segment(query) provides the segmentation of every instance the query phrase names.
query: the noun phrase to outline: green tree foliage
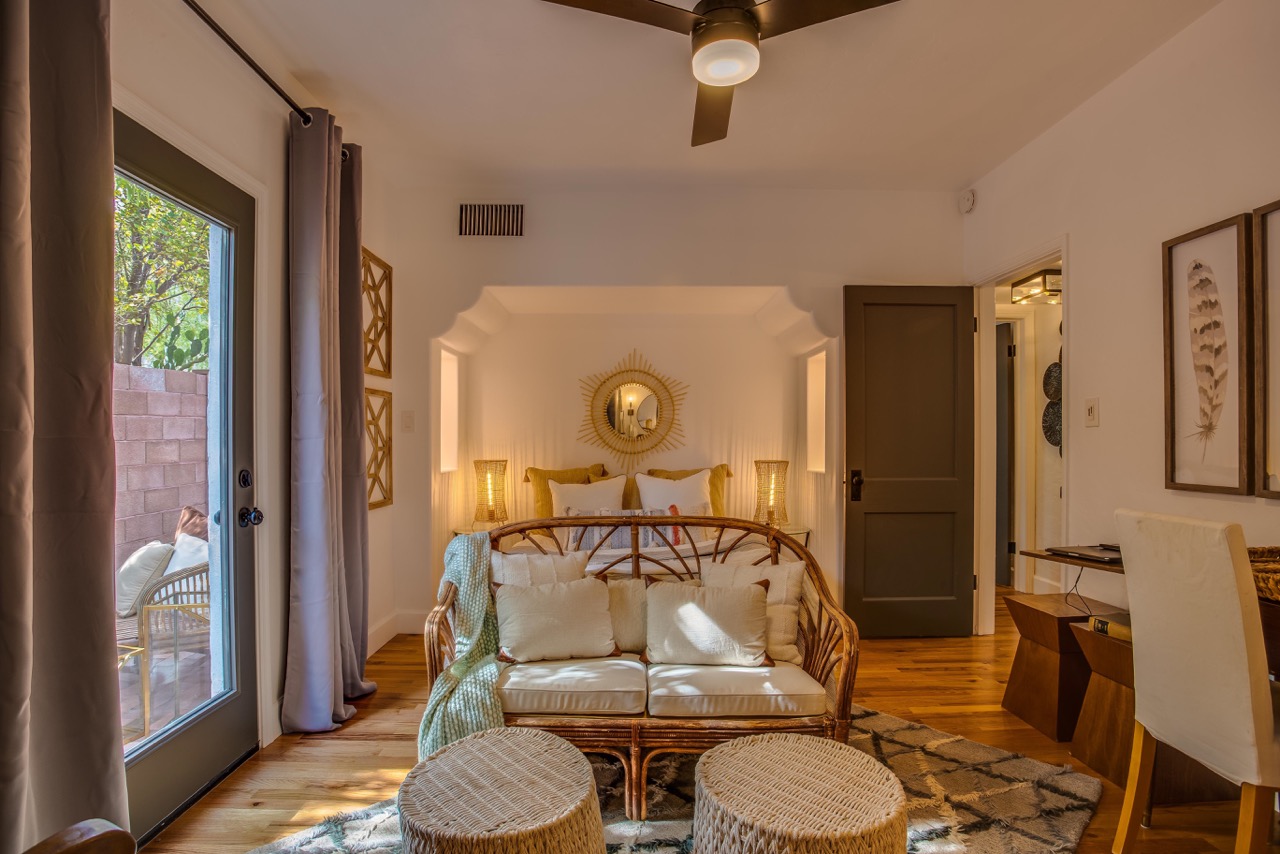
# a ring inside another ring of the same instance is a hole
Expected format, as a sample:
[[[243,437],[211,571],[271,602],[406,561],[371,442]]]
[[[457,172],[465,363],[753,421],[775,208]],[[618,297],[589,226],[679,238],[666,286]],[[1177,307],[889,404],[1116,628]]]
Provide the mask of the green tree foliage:
[[[210,222],[121,175],[115,177],[115,362],[122,364],[179,370],[208,368],[209,236]]]

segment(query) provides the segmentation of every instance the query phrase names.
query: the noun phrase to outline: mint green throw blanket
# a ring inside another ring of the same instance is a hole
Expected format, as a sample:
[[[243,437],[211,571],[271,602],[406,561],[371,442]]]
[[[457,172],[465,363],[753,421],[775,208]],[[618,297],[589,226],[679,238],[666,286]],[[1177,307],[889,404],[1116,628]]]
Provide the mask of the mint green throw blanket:
[[[420,761],[433,752],[469,734],[504,725],[502,708],[497,691],[497,680],[502,668],[495,658],[498,648],[497,620],[491,591],[490,542],[488,534],[482,533],[455,537],[446,549],[443,582],[451,582],[457,589],[454,609],[455,661],[437,677],[432,688],[420,728],[418,741]]]

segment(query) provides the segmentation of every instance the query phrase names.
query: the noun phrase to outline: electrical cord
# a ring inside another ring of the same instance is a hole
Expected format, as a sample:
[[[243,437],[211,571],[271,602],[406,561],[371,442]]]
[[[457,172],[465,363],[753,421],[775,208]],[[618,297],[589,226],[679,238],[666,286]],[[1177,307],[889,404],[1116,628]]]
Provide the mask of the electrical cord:
[[[1077,572],[1077,576],[1071,588],[1064,596],[1064,602],[1074,609],[1090,617],[1095,616],[1090,608],[1086,599],[1078,592],[1078,588],[1083,572],[1084,567],[1080,567]],[[1083,607],[1077,606],[1071,603],[1070,597],[1074,594]]]

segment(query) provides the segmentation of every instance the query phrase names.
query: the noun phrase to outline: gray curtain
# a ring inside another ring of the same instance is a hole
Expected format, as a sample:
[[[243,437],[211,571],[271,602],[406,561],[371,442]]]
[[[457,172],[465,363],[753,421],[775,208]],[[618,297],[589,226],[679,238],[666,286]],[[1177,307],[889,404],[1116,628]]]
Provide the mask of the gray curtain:
[[[111,411],[113,302],[113,155],[107,0],[0,0],[0,710],[0,852],[16,852],[69,824],[95,816],[128,825],[114,640],[113,554],[115,469]]]
[[[289,211],[289,280],[292,396],[291,555],[289,624],[282,722],[285,731],[329,731],[355,713],[343,699],[369,693],[377,687],[364,679],[367,626],[367,501],[364,497],[363,355],[346,344],[353,323],[360,335],[360,158],[358,148],[343,163],[341,130],[325,110],[309,109],[313,121],[306,127],[298,115],[291,116]],[[360,500],[354,500],[349,474],[360,472]],[[360,427],[354,432],[350,415],[358,410]],[[353,370],[352,359],[359,358],[359,368]]]

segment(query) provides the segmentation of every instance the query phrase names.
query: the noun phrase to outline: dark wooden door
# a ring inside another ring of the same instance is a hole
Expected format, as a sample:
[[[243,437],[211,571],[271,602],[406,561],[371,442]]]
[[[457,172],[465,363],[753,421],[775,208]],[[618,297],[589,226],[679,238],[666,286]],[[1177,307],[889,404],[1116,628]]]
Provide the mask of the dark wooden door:
[[[965,287],[893,287],[851,286],[845,288],[846,384],[846,460],[847,464],[845,606],[865,636],[963,636],[973,633],[974,426],[973,393],[975,327],[972,289]]]
[[[1013,505],[1015,492],[1014,466],[1014,347],[1011,323],[998,323],[996,327],[995,345],[996,437],[995,481],[996,491],[996,530],[994,562],[996,585],[1012,586],[1012,561],[1016,550],[1012,534],[1014,523]]]

